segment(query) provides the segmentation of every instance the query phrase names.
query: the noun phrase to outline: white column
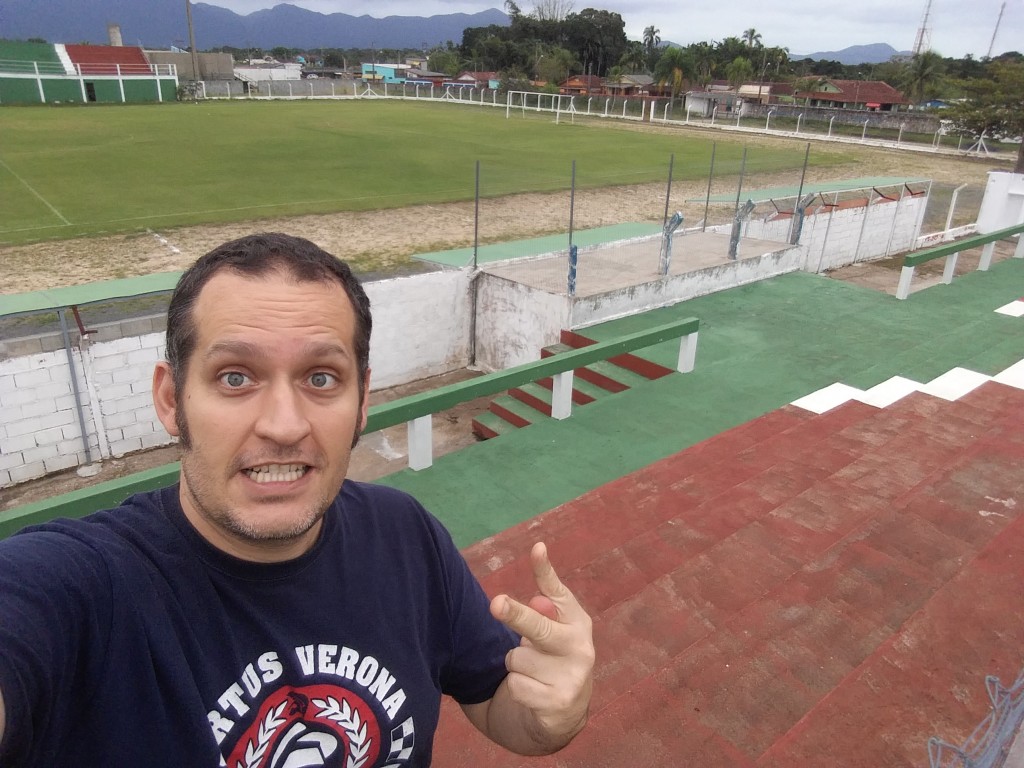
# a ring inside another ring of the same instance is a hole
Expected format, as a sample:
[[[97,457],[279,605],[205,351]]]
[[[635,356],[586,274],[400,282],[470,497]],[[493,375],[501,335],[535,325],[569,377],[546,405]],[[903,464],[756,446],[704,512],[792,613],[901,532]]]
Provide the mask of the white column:
[[[676,366],[678,371],[684,373],[693,371],[695,364],[695,359],[698,337],[698,331],[693,332],[681,337],[678,361]]]
[[[1024,233],[1018,235],[1018,243],[1016,248],[1013,254],[1013,258],[1018,258],[1016,259],[1024,258]]]
[[[951,284],[954,278],[956,265],[958,260],[959,252],[954,252],[946,257],[942,281],[945,284]]]
[[[428,468],[432,465],[432,415],[426,415],[407,422],[408,446],[408,459],[409,467],[416,471]]]
[[[990,268],[995,246],[995,242],[990,242],[984,246],[980,260],[979,259],[978,271],[988,271]]]
[[[566,419],[571,415],[573,383],[573,371],[569,370],[553,376],[552,401],[552,418],[560,420]]]
[[[915,267],[904,265],[902,268],[896,294],[896,299],[905,300],[909,295],[911,283],[914,275]]]

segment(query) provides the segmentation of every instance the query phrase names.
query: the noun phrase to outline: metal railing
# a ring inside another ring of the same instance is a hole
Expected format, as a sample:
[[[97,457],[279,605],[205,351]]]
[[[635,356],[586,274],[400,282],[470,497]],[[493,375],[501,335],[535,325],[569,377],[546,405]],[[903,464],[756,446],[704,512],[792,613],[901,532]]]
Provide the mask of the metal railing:
[[[928,744],[929,759],[931,768],[1001,768],[1005,763],[1008,753],[1024,719],[1024,670],[1015,682],[1007,689],[996,676],[986,676],[985,683],[991,705],[991,710],[962,744],[954,745],[935,737],[930,738]]]

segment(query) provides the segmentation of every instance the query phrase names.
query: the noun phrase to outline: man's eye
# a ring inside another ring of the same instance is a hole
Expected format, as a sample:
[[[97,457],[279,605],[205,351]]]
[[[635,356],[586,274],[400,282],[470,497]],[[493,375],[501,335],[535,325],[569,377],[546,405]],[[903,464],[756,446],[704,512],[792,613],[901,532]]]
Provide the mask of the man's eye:
[[[331,374],[324,372],[315,372],[309,378],[309,382],[312,387],[320,389],[329,387],[336,383],[337,381],[336,377]]]
[[[238,388],[243,386],[248,383],[249,379],[246,375],[236,371],[233,371],[222,374],[220,377],[221,382],[230,388]]]

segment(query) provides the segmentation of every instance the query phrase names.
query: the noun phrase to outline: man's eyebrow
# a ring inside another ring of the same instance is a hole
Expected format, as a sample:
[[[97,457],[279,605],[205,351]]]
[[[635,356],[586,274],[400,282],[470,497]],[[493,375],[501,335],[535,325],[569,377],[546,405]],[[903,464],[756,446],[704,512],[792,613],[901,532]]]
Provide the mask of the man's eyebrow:
[[[267,350],[250,342],[230,340],[225,340],[213,343],[204,355],[204,359],[210,359],[221,355],[262,359],[267,358],[271,355]],[[352,353],[343,345],[331,342],[308,342],[303,346],[301,351],[303,355],[315,358],[326,358],[340,356],[348,359],[352,358]]]
[[[248,342],[227,340],[217,342],[211,345],[204,355],[205,360],[218,356],[224,355],[242,357],[261,358],[265,358],[269,356],[268,352],[255,345]]]

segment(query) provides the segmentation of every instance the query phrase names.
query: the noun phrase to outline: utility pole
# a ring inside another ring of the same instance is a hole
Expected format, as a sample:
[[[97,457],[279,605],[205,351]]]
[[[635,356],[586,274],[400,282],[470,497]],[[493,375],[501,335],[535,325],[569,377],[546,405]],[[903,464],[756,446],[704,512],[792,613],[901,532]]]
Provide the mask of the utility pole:
[[[196,47],[192,17],[191,0],[185,0],[188,30],[193,72],[193,81],[198,81],[200,78],[198,55]]]

